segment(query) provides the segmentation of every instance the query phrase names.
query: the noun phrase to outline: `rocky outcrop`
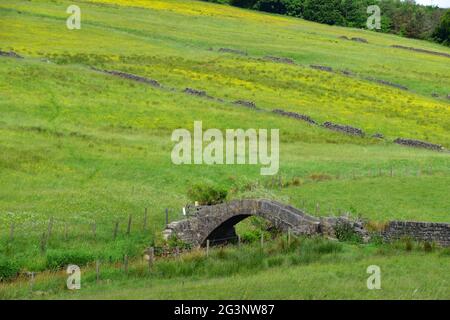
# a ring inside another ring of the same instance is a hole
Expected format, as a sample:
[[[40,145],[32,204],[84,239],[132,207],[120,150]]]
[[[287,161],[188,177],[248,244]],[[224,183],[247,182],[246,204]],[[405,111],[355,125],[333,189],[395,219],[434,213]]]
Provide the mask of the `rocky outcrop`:
[[[205,97],[207,96],[206,91],[199,90],[190,88],[186,88],[182,91],[187,94],[201,97]]]
[[[218,52],[229,53],[241,55],[247,56],[247,53],[243,51],[235,49],[227,48],[219,48]]]
[[[443,151],[444,149],[445,148],[440,145],[431,143],[418,140],[411,139],[397,138],[394,142],[394,143],[411,147],[422,148],[424,148],[437,151]]]
[[[289,58],[282,57],[270,56],[265,56],[264,59],[267,60],[279,63],[289,64],[294,65],[295,63],[295,61]]]
[[[110,70],[105,70],[99,69],[92,67],[91,69],[95,70],[96,71],[105,73],[109,74],[126,79],[148,84],[154,87],[161,87],[161,85],[158,81],[144,77],[120,71]]]
[[[372,81],[381,84],[396,88],[403,90],[407,90],[409,89],[405,86],[388,81],[374,78],[370,77],[365,78],[370,81]]]
[[[350,40],[362,43],[368,43],[368,41],[364,38],[356,37],[352,37]]]
[[[253,109],[257,109],[257,107],[255,103],[251,101],[242,100],[238,100],[233,102],[234,104],[243,106],[249,108]]]
[[[340,36],[339,35],[339,39],[349,40],[362,43],[368,43],[368,41],[366,39],[358,37],[354,37],[350,38],[344,35]]]
[[[23,59],[23,57],[16,53],[12,51],[4,51],[0,50],[0,56],[16,58],[21,59]]]
[[[376,133],[371,136],[373,138],[380,139],[384,139],[384,135],[381,133]]]
[[[337,124],[330,122],[325,122],[323,123],[323,127],[324,127],[331,130],[340,132],[352,135],[360,136],[364,136],[365,134],[363,130],[358,128],[346,125]]]
[[[319,70],[328,72],[332,72],[334,70],[330,67],[318,65],[310,65],[311,68]]]
[[[309,116],[293,112],[285,111],[281,109],[273,109],[272,112],[280,115],[296,119],[300,120],[305,121],[312,124],[316,124],[318,123],[311,118]]]
[[[393,45],[390,47],[396,48],[408,50],[423,53],[430,54],[450,58],[450,54],[446,53],[433,51],[424,49],[409,47],[398,45]]]

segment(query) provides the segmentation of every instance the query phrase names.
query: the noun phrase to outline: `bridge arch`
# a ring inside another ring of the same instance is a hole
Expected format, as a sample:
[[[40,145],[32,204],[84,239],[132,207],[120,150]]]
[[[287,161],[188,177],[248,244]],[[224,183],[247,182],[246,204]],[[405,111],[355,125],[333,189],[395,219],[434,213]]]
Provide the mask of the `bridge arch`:
[[[221,239],[236,237],[234,226],[241,221],[251,216],[258,216],[269,221],[276,227],[282,231],[286,231],[290,229],[293,234],[300,235],[308,235],[320,233],[320,219],[310,216],[299,210],[293,207],[269,200],[237,200],[213,206],[199,206],[197,215],[188,219],[183,220],[170,223],[167,227],[164,233],[166,238],[174,236],[183,241],[191,244],[195,246],[201,246],[205,244],[206,240],[211,240],[215,243],[220,243]]]

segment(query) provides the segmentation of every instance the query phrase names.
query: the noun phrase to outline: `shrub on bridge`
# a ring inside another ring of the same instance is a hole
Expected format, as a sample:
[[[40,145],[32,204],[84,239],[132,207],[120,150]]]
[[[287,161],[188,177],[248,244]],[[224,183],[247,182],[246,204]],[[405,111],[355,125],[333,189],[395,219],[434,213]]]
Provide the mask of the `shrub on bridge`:
[[[202,205],[213,205],[218,204],[224,202],[227,196],[228,192],[222,187],[218,186],[214,186],[210,184],[204,183],[200,183],[192,186],[188,191],[188,197],[193,201],[198,201]]]

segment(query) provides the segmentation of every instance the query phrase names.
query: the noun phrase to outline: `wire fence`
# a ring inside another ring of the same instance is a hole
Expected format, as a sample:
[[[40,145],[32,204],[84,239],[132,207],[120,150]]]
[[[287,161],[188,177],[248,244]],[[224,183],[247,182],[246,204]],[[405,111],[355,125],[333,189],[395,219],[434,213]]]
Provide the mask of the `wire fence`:
[[[43,242],[47,243],[52,239],[57,239],[61,241],[67,241],[80,239],[85,240],[113,241],[124,236],[139,234],[147,234],[151,232],[156,232],[160,225],[154,225],[154,217],[150,220],[150,214],[148,208],[144,208],[143,213],[113,218],[108,221],[80,217],[74,214],[69,215],[76,218],[59,218],[51,217],[46,220],[41,219],[37,220],[15,221],[0,222],[0,242],[7,242],[11,244],[17,241],[29,241],[38,239],[41,246]],[[301,177],[285,177],[281,175],[264,178],[245,186],[245,190],[252,190],[261,186],[268,189],[283,189],[288,187],[334,179],[338,180],[381,177],[400,177],[425,176],[450,173],[450,170],[435,169],[431,166],[411,167],[392,167],[382,167],[363,170],[339,173],[314,173]],[[339,216],[348,212],[352,212],[353,208],[339,208],[336,204],[323,201],[314,201],[301,199],[299,209],[315,215],[322,215]],[[202,206],[188,204],[182,208],[165,208],[163,212],[165,226],[172,221],[197,215]]]
[[[7,242],[11,244],[18,241],[29,241],[38,237],[40,241],[48,242],[51,240],[69,241],[78,239],[89,240],[113,241],[125,236],[130,236],[138,234],[148,234],[154,232],[161,227],[159,222],[156,226],[153,218],[146,207],[141,214],[130,214],[127,216],[113,218],[109,221],[91,219],[75,218],[59,218],[51,217],[47,219],[20,221],[14,221],[7,223],[0,223],[0,242]],[[182,210],[171,208],[166,208],[158,219],[160,221],[163,216],[166,225],[172,220],[177,220],[184,216]]]

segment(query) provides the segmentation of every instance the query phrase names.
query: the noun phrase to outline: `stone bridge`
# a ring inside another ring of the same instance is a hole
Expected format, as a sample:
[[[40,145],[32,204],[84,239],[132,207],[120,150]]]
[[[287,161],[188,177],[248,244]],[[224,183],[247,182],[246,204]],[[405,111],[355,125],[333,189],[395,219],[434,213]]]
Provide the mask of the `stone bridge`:
[[[319,219],[308,215],[296,208],[273,201],[267,200],[238,200],[211,206],[200,206],[196,215],[186,220],[176,221],[169,224],[164,232],[165,239],[175,236],[179,239],[195,246],[201,246],[205,244],[206,240],[211,240],[215,244],[231,239],[237,239],[234,226],[244,219],[250,216],[258,216],[263,218],[272,223],[275,228],[285,232],[289,230],[294,235],[303,235],[324,234],[328,233],[332,223],[331,218]]]
[[[196,214],[188,219],[173,222],[168,224],[164,232],[164,237],[168,239],[173,236],[186,243],[196,246],[203,246],[209,239],[214,244],[237,239],[234,226],[244,219],[250,216],[259,216],[272,223],[274,227],[283,232],[289,231],[294,235],[322,235],[328,237],[335,238],[335,232],[337,224],[344,223],[348,226],[364,240],[368,240],[370,236],[366,230],[363,222],[350,220],[346,217],[323,217],[319,218],[311,216],[291,206],[282,204],[278,202],[269,200],[236,200],[231,202],[210,206],[202,206],[196,207]],[[450,223],[436,223],[401,221],[390,221],[383,230],[376,231],[385,241],[391,241],[405,237],[411,238],[418,241],[434,242],[443,246],[450,246]]]

